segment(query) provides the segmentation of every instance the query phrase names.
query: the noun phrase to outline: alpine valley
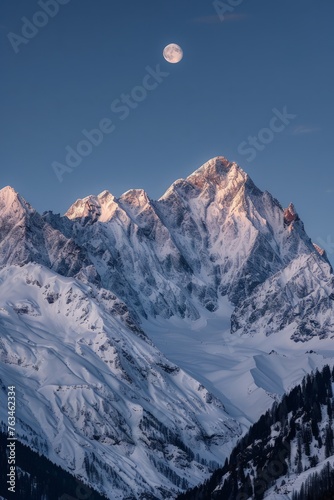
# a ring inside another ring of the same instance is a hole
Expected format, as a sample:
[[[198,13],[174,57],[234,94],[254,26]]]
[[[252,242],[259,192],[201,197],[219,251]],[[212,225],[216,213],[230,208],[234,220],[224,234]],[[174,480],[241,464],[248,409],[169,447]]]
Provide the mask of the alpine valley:
[[[183,492],[192,491],[187,498],[214,498],[223,491],[226,499],[298,498],[304,480],[334,459],[331,405],[331,371],[334,355],[334,274],[324,251],[312,243],[293,204],[285,209],[267,192],[262,192],[238,165],[216,156],[185,179],[177,180],[158,201],[152,200],[142,189],[133,189],[116,198],[108,190],[76,201],[63,216],[48,212],[40,215],[11,186],[0,190],[0,418],[3,437],[7,432],[7,387],[16,386],[17,476],[21,499],[88,498],[75,492],[75,484],[90,487],[89,498],[158,500],[175,498]],[[254,456],[245,461],[243,471],[233,476],[227,458],[233,463],[246,446],[257,445],[264,455],[275,442],[277,454],[285,436],[291,437],[283,471],[276,482],[274,474],[259,494],[253,486],[259,475]],[[31,465],[34,461],[45,460],[44,467],[61,478],[62,491],[55,492]],[[312,391],[322,393],[314,414],[309,407]],[[194,490],[214,473],[218,479],[205,488]],[[307,434],[308,450],[302,450],[302,437]],[[318,369],[318,378],[303,377]],[[262,417],[263,435],[255,424]],[[11,499],[3,485],[0,494]],[[226,463],[219,476],[213,472]],[[299,395],[294,405],[291,394]],[[292,418],[294,411],[301,419]]]

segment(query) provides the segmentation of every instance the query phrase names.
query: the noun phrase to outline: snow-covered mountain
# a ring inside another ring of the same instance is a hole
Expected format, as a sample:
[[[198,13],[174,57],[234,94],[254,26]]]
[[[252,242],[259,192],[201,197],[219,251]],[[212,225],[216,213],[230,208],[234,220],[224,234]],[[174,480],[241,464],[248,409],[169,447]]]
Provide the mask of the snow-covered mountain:
[[[113,499],[145,494],[145,498],[169,498],[179,487],[183,489],[207,476],[209,470],[225,458],[231,447],[231,440],[240,434],[240,427],[224,410],[223,404],[194,379],[165,358],[155,347],[131,317],[126,308],[111,292],[58,275],[42,266],[31,263],[22,267],[9,266],[0,271],[0,376],[2,388],[1,403],[5,402],[7,384],[15,385],[17,394],[17,431],[21,440],[47,455],[50,459],[96,485],[97,489]],[[6,404],[1,404],[0,420],[6,422]]]
[[[177,491],[203,481],[216,462],[222,463],[240,434],[309,371],[326,363],[326,357],[334,357],[332,342],[334,331],[334,277],[325,253],[312,243],[294,206],[284,209],[269,193],[260,191],[241,167],[217,156],[188,177],[175,182],[158,201],[151,200],[143,190],[131,189],[117,199],[107,191],[76,201],[63,217],[49,212],[40,215],[11,188],[0,190],[0,308],[1,353],[0,374],[4,386],[16,382],[20,396],[20,437],[56,462],[80,476],[111,498],[174,498]]]
[[[20,265],[29,262],[36,262],[46,266],[65,276],[72,276],[88,266],[88,262],[84,250],[79,248],[72,239],[67,239],[64,235],[47,224],[37,212],[12,188],[8,186],[0,190],[0,266],[13,264]]]
[[[234,309],[232,317],[231,332],[251,334],[260,330],[270,334],[291,326],[291,334],[296,341],[304,341],[315,335],[321,338],[334,333],[333,304],[334,281],[330,265],[324,253],[317,251],[307,234],[292,204],[285,211],[268,192],[261,192],[241,168],[219,156],[209,161],[187,178],[176,181],[158,201],[152,201],[143,190],[130,190],[117,199],[106,191],[97,196],[89,196],[74,203],[62,219],[46,213],[45,220],[85,250],[95,267],[104,287],[113,291],[135,311],[145,317],[168,317],[175,316],[195,320],[200,317],[199,307],[203,306],[210,311],[217,310],[220,296],[227,296]]]

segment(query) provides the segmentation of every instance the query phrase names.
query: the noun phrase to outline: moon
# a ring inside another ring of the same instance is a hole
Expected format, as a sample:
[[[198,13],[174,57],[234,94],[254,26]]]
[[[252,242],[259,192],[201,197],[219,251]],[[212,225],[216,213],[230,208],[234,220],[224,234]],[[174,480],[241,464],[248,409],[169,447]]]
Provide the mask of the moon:
[[[183,52],[182,48],[178,45],[174,43],[171,43],[164,48],[163,52],[163,56],[167,62],[175,64],[175,63],[179,63],[182,60],[183,56]]]

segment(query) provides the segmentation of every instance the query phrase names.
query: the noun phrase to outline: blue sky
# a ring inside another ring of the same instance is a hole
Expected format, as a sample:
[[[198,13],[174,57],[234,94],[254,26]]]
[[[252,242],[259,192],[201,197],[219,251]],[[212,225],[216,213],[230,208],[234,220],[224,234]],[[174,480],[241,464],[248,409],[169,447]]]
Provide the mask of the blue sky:
[[[213,2],[205,0],[154,0],[118,2],[107,0],[59,0],[55,15],[39,14],[43,9],[36,0],[2,0],[0,21],[2,76],[0,81],[1,103],[1,186],[12,185],[40,212],[49,209],[62,213],[78,198],[107,189],[117,196],[134,187],[144,188],[152,198],[158,198],[174,180],[188,175],[211,157],[221,155],[239,163],[261,189],[269,191],[285,206],[292,201],[304,222],[308,233],[317,244],[326,244],[330,259],[334,262],[334,170],[333,166],[334,4],[333,0],[239,0],[220,1],[220,18]],[[90,149],[78,166],[65,173],[60,183],[52,166],[56,161],[68,167],[65,161],[67,146],[74,149],[85,138],[82,131],[95,129],[102,123],[112,132],[102,134],[103,141]],[[184,59],[178,64],[168,64],[162,57],[163,47],[172,41],[183,47]],[[139,98],[126,113],[115,112],[115,101],[132,92]],[[152,76],[146,95],[139,89],[149,71],[158,70],[167,74],[156,84]],[[26,20],[41,25],[37,28],[26,28]],[[285,110],[285,123],[274,119]]]

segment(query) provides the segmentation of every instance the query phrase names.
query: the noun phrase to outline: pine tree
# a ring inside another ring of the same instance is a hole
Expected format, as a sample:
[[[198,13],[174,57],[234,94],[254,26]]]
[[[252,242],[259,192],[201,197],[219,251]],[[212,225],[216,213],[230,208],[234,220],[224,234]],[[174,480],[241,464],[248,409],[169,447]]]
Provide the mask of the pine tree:
[[[304,449],[306,456],[310,457],[310,445],[312,441],[312,435],[308,427],[308,426],[304,427],[303,428],[303,433]]]
[[[330,421],[331,423],[333,415],[332,412],[332,402],[331,398],[328,398],[327,401],[327,413]]]
[[[333,454],[333,433],[332,429],[330,425],[327,425],[326,429],[325,440],[325,457],[327,458]]]

